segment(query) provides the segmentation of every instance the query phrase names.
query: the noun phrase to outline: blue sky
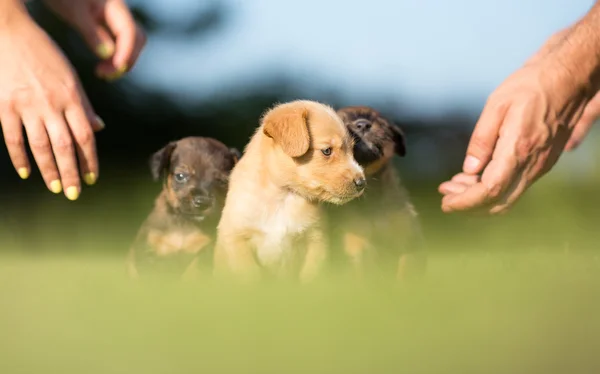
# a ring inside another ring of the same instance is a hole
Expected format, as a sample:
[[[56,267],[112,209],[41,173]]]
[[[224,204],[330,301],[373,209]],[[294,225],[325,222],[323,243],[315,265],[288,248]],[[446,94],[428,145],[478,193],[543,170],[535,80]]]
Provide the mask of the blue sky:
[[[341,91],[347,100],[368,102],[379,98],[400,103],[417,115],[434,114],[445,110],[460,109],[475,113],[480,110],[488,94],[542,44],[549,35],[579,18],[593,4],[593,0],[380,0],[360,1],[292,0],[220,0],[228,2],[235,11],[230,24],[212,37],[193,43],[156,37],[150,40],[132,76],[145,84],[164,89],[174,94],[199,96],[226,95],[245,83],[258,81],[271,71],[293,74],[309,95],[320,88],[322,82]],[[165,19],[177,19],[208,3],[200,0],[143,0],[149,7]]]

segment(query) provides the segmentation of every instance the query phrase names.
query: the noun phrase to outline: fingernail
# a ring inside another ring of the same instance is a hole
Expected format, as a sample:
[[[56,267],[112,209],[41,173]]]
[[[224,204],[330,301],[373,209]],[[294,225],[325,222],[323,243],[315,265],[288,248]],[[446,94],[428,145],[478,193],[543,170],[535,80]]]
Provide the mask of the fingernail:
[[[478,167],[480,163],[480,160],[473,156],[469,155],[468,155],[465,160],[463,166],[464,171],[467,173],[476,173]]]
[[[114,48],[111,46],[107,44],[101,43],[103,44],[98,45],[96,49],[96,54],[102,59],[107,59],[112,56],[114,52]]]
[[[95,173],[92,172],[84,174],[83,178],[86,184],[92,186],[90,185],[94,185],[96,181],[96,177]]]
[[[104,129],[106,126],[104,121],[98,116],[95,117],[97,125],[100,127],[100,130]]]
[[[115,71],[106,75],[105,76],[104,78],[109,81],[113,81],[119,79],[127,70],[127,65],[123,65],[123,66],[119,68]]]
[[[62,190],[62,185],[60,181],[58,180],[54,180],[50,182],[50,191],[56,194],[60,193]]]
[[[65,192],[67,198],[72,201],[76,200],[79,196],[79,191],[77,187],[73,186],[69,187],[68,187]]]
[[[23,179],[27,179],[29,176],[29,169],[24,167],[23,168],[19,168],[17,171],[18,175]]]

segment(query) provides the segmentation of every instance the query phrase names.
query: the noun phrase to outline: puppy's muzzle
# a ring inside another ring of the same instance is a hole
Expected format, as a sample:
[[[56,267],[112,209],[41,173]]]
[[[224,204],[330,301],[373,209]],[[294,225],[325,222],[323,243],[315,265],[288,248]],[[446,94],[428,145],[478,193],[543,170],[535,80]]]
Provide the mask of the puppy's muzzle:
[[[360,120],[355,123],[355,127],[357,131],[358,132],[363,134],[367,132],[371,129],[371,123],[368,121],[364,120]]]
[[[354,184],[356,188],[359,192],[364,190],[366,186],[366,179],[362,177],[360,177],[355,179],[354,180]]]
[[[208,197],[201,195],[195,195],[192,199],[192,203],[194,207],[195,208],[201,210],[205,210],[211,207],[212,205],[212,199]]]

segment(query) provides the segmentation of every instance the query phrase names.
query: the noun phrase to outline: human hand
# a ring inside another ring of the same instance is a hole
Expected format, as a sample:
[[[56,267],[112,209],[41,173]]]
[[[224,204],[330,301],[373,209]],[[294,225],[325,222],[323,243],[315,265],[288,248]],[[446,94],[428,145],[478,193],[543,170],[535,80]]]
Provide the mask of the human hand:
[[[575,126],[571,135],[565,147],[565,151],[572,151],[578,147],[586,136],[595,122],[600,116],[600,93],[597,93],[587,105],[581,117]],[[542,58],[547,56],[563,43],[572,32],[574,26],[569,26],[557,32],[551,36],[538,52],[535,53],[526,63],[531,63],[537,61]]]
[[[94,184],[98,176],[98,164],[93,131],[100,131],[104,126],[103,121],[96,116],[70,64],[46,33],[30,18],[22,4],[5,1],[0,8],[3,16],[0,20],[0,48],[4,56],[0,61],[0,121],[6,145],[12,162],[19,175],[25,180],[30,174],[31,168],[25,148],[22,125],[24,126],[32,153],[48,189],[58,194],[63,190],[69,200],[77,199],[81,190],[77,158],[79,159],[79,169],[84,180],[89,185]]]
[[[600,117],[600,92],[598,92],[587,105],[581,117],[575,126],[573,131],[565,147],[565,151],[573,151],[578,147],[587,135],[589,131],[595,123]]]
[[[593,93],[587,80],[566,67],[572,65],[564,60],[565,54],[550,50],[547,54],[537,56],[505,80],[490,96],[472,135],[464,163],[462,176],[469,176],[469,183],[459,183],[455,180],[443,182],[438,189],[444,196],[442,200],[442,210],[448,212],[481,209],[493,214],[507,211],[533,183],[552,168],[560,156]]]
[[[577,122],[569,139],[565,147],[565,151],[571,151],[577,148],[583,140],[595,122],[600,116],[600,93],[597,93],[593,98],[586,106],[584,111],[578,122]],[[440,185],[438,191],[444,195],[453,194],[458,194],[462,193],[468,188],[480,182],[481,178],[480,175],[474,175],[461,172],[452,177],[450,181],[446,181]]]
[[[144,32],[136,23],[124,0],[43,0],[47,7],[80,32],[82,36],[88,45],[102,61],[97,65],[96,74],[100,77],[109,80],[117,79],[134,66],[146,42],[146,37]]]

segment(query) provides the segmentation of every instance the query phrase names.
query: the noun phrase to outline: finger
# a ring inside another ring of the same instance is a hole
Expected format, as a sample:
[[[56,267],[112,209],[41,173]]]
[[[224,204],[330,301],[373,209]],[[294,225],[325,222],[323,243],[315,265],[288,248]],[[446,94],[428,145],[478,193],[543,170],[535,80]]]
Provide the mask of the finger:
[[[494,159],[488,164],[480,182],[467,187],[465,191],[461,193],[445,196],[442,201],[442,210],[446,212],[461,211],[475,209],[494,202],[501,198],[505,192],[519,174],[521,170],[515,158],[508,156],[498,156],[498,158]]]
[[[588,104],[578,122],[575,126],[571,135],[565,147],[565,151],[572,151],[578,147],[587,135],[597,120],[600,116],[600,96],[596,95]]]
[[[11,161],[19,176],[23,179],[27,179],[31,172],[31,168],[24,144],[24,139],[23,128],[20,117],[11,111],[7,111],[0,116],[0,125],[1,123],[4,138]]]
[[[450,181],[442,183],[438,188],[438,191],[442,194],[446,195],[451,194],[459,194],[463,192],[467,189],[468,185],[463,184]]]
[[[99,171],[95,140],[93,131],[90,123],[85,113],[80,107],[75,106],[65,111],[65,117],[75,140],[75,147],[78,155],[80,171],[84,181],[88,185],[94,185],[99,175]]]
[[[136,39],[135,46],[132,54],[125,64],[120,67],[118,67],[119,62],[114,59],[106,60],[99,63],[96,69],[96,75],[102,78],[104,78],[110,81],[120,78],[123,74],[131,69],[136,63],[146,42],[146,36],[142,29],[136,25]]]
[[[91,125],[93,132],[99,132],[105,128],[105,124],[101,117],[95,114],[95,111],[92,106],[88,99],[86,94],[80,88],[79,93],[80,103],[87,121]]]
[[[522,170],[515,179],[511,185],[505,192],[501,199],[499,199],[496,203],[491,205],[488,209],[489,213],[494,215],[503,214],[507,213],[510,209],[520,198],[527,188],[528,185],[531,185],[524,176],[524,172]]]
[[[481,172],[490,160],[495,147],[499,132],[506,110],[496,105],[494,101],[488,101],[485,106],[472,134],[467,150],[467,154],[463,164],[463,171],[468,174],[476,174]]]
[[[474,184],[480,181],[480,175],[471,175],[464,173],[459,173],[455,175],[450,180],[443,183],[438,187],[438,191],[443,194],[456,193],[463,192],[466,187]]]
[[[487,193],[486,187],[481,182],[474,185],[470,186],[460,193],[449,194],[443,197],[442,202],[442,211],[447,213],[464,210],[467,210],[478,205],[482,204]]]
[[[142,27],[138,24],[136,24],[136,41],[134,49],[131,57],[128,64],[131,69],[136,64],[139,57],[141,53],[147,42],[147,37],[145,32]]]
[[[116,44],[114,56],[112,58],[112,63],[116,70],[113,77],[108,77],[115,79],[131,68],[136,61],[145,43],[145,35],[141,29],[137,26],[133,17],[126,4],[121,1],[107,1],[104,10],[104,18],[106,24],[116,39]]]
[[[96,22],[90,23],[84,26],[78,28],[87,44],[101,60],[108,60],[115,54],[115,43],[107,29],[102,25]]]
[[[87,7],[80,7],[78,11],[71,17],[67,17],[65,20],[70,23],[78,30],[84,41],[97,56],[103,60],[110,58],[114,53],[115,45],[112,37],[102,22],[102,18],[98,13]]]
[[[46,126],[60,175],[65,195],[70,200],[76,200],[79,196],[81,188],[75,152],[75,148],[72,135],[67,125],[63,116],[55,115],[47,116],[46,122]]]
[[[551,147],[537,152],[522,162],[522,168],[518,169],[517,175],[513,180],[511,184],[503,194],[503,195],[489,211],[492,214],[505,213],[518,201],[528,188],[544,175],[549,172],[559,159],[565,146],[566,141],[569,137],[570,133],[569,129],[565,127],[560,127],[555,134]]]
[[[41,118],[38,117],[23,115],[23,121],[31,151],[40,171],[41,175],[50,191],[58,195],[62,190],[62,185],[60,177],[52,151],[51,143]]]
[[[454,176],[451,180],[454,182],[469,185],[471,185],[479,182],[481,178],[479,175],[472,175],[463,173],[459,173]]]

